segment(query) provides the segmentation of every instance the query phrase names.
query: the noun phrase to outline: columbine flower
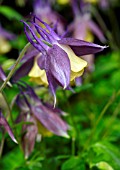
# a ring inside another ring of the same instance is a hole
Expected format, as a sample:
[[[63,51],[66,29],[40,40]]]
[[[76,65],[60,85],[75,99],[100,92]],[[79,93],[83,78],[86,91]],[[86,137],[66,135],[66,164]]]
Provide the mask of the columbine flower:
[[[25,153],[25,156],[28,157],[32,151],[34,147],[35,141],[38,134],[42,135],[43,136],[51,136],[51,134],[55,134],[59,136],[67,137],[68,139],[67,129],[68,131],[69,127],[67,123],[61,119],[61,115],[64,113],[59,109],[53,109],[51,105],[42,102],[35,93],[33,89],[29,86],[22,88],[22,92],[17,96],[16,101],[17,104],[20,109],[21,112],[17,120],[17,122],[18,122],[22,121],[32,123],[30,124],[24,124],[22,130],[23,137],[22,138],[22,143],[23,149]]]
[[[29,74],[29,75],[34,81],[36,80],[39,84],[43,84],[48,85],[56,101],[56,99],[55,92],[57,87],[60,86],[64,88],[65,89],[69,89],[70,83],[70,81],[72,81],[77,77],[81,76],[83,72],[85,67],[87,66],[87,62],[77,56],[80,56],[98,52],[103,50],[106,46],[101,46],[96,44],[83,41],[72,38],[62,38],[57,35],[50,26],[36,17],[33,17],[33,21],[29,22],[36,28],[37,33],[39,36],[38,38],[31,28],[26,22],[22,21],[24,24],[24,30],[28,40],[35,48],[34,53],[38,52],[36,58],[34,54],[27,55],[26,59],[24,56],[25,63],[22,66],[24,69],[29,59],[29,62],[33,60],[34,57],[34,64]],[[45,28],[43,28],[37,24],[36,24],[35,20],[38,20],[43,24]],[[18,72],[14,75],[15,80],[17,76],[21,77],[21,75],[24,71],[22,68],[22,73]],[[27,31],[27,27],[28,28],[30,32],[34,39],[34,41],[31,37]],[[25,72],[26,72],[30,71],[26,67]]]
[[[60,35],[63,34],[64,30],[63,22],[62,21],[62,17],[55,11],[51,8],[51,4],[50,1],[46,0],[35,0],[33,6],[33,10],[34,14],[46,22],[46,23],[51,25],[54,26],[57,24],[57,27],[54,28],[58,30],[57,31]],[[57,21],[59,22],[56,22]],[[39,25],[39,22],[38,23]]]
[[[12,130],[9,125],[7,121],[3,115],[1,109],[0,110],[0,129],[2,125],[4,128],[8,133],[12,140],[16,143],[17,143],[17,142],[12,131]]]
[[[71,32],[73,37],[82,40],[92,42],[94,41],[94,34],[101,42],[105,42],[106,40],[99,26],[93,21],[91,17],[91,13],[87,11],[89,10],[89,8],[88,4],[87,4],[83,1],[77,1],[71,0],[71,4],[73,11],[74,15],[74,19],[72,23],[70,24],[68,28],[69,32]],[[92,54],[89,55],[81,57],[84,58],[88,63],[88,69],[89,71],[93,71],[94,67],[94,55]]]
[[[11,40],[15,38],[15,35],[9,32],[2,28],[1,24],[0,26],[0,54],[3,54],[9,52],[11,50],[11,46],[8,41],[9,40]]]

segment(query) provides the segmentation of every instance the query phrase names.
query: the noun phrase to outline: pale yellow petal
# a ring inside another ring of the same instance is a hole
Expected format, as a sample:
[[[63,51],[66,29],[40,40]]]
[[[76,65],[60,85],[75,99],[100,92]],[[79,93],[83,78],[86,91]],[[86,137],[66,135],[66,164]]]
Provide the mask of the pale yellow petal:
[[[49,84],[44,81],[41,81],[43,80],[39,77],[34,77],[36,78],[32,77],[31,76],[30,81],[35,83],[39,85],[43,85],[47,87],[48,85]]]
[[[62,5],[68,4],[70,0],[57,0],[57,4],[58,3]]]
[[[93,35],[89,30],[89,28],[86,33],[85,41],[92,42],[94,41],[94,36]]]
[[[71,71],[71,74],[70,81],[72,81],[76,78],[81,76],[83,74],[84,70],[84,69],[78,72],[75,72]]]
[[[34,64],[30,72],[29,71],[29,76],[32,77],[40,77],[43,73],[44,72],[46,71],[42,70],[41,70],[37,64],[36,60],[35,59]]]
[[[9,52],[11,50],[11,46],[7,40],[2,37],[0,37],[0,54],[3,54]]]
[[[38,132],[39,133],[43,136],[45,137],[49,137],[53,135],[53,133],[51,132],[42,125],[42,122],[41,124],[38,120],[37,122]]]
[[[47,77],[45,71],[40,69],[37,64],[36,60],[35,59],[34,64],[31,70],[28,75],[31,77],[31,81],[33,81],[40,85],[48,85]]]
[[[79,72],[84,69],[87,65],[87,62],[79,57],[75,55],[75,54],[71,48],[67,45],[58,45],[68,54],[69,60],[70,58],[71,70],[74,72]]]

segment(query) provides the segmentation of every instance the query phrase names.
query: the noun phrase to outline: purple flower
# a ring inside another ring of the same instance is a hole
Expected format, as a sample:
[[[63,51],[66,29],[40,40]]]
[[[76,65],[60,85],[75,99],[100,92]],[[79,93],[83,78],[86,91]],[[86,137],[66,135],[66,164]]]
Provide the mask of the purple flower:
[[[39,84],[49,85],[49,87],[51,91],[54,96],[55,101],[56,101],[56,97],[55,92],[58,86],[60,86],[64,88],[65,89],[69,89],[70,83],[70,81],[72,81],[77,77],[81,76],[83,72],[85,67],[87,66],[87,62],[83,60],[79,57],[77,56],[85,55],[102,51],[107,46],[102,46],[95,44],[72,38],[62,38],[58,36],[50,26],[38,18],[38,17],[34,16],[33,21],[29,21],[35,28],[40,37],[37,37],[30,25],[28,25],[25,21],[21,21],[24,23],[24,30],[28,40],[33,46],[35,48],[34,50],[34,54],[30,56],[29,51],[27,57],[24,56],[23,59],[25,61],[24,65],[25,66],[27,70],[26,73],[30,70],[25,65],[29,63],[34,57],[34,64],[30,72],[29,73],[29,75],[33,81],[35,81]],[[16,75],[14,75],[13,79],[18,79],[21,77],[20,70],[20,68]],[[46,28],[43,28],[37,24],[36,25],[36,20],[37,20]],[[30,32],[33,37],[33,40],[31,37],[29,33],[29,32]],[[16,78],[18,73],[19,71],[19,77]],[[38,51],[37,56],[35,53]],[[29,31],[28,33],[27,29],[27,27]]]
[[[35,93],[33,89],[29,86],[26,86],[24,89],[22,86],[21,93],[17,96],[16,101],[16,102],[20,110],[20,114],[17,120],[17,122],[23,121],[25,122],[29,122],[29,124],[24,124],[22,130],[22,134],[24,134],[22,137],[22,143],[23,149],[25,153],[26,157],[28,157],[32,151],[34,147],[35,141],[38,134],[39,134],[43,136],[51,136],[52,133],[58,135],[58,136],[69,137],[67,133],[67,131],[69,128],[69,127],[66,122],[61,119],[61,115],[63,115],[63,112],[59,109],[53,109],[52,106],[42,102]]]
[[[34,14],[43,20],[47,22],[46,23],[51,25],[53,26],[57,24],[56,31],[61,35],[63,34],[64,30],[64,28],[62,20],[63,20],[61,16],[55,11],[51,8],[51,2],[47,0],[35,0],[33,7],[33,10]],[[57,21],[59,22],[56,22]],[[39,22],[38,23],[39,25]]]
[[[9,52],[11,50],[11,46],[8,41],[9,40],[11,40],[15,38],[15,35],[7,31],[1,27],[1,24],[0,26],[0,54],[3,54]]]
[[[9,125],[7,121],[3,115],[0,109],[0,127],[3,126],[4,128],[8,133],[12,140],[16,143],[17,143],[17,142],[12,131],[12,130]]]
[[[101,29],[100,29],[99,25],[98,25],[92,20],[90,11],[89,10],[89,4],[84,1],[85,0],[77,1],[71,0],[71,4],[73,11],[74,15],[74,19],[72,23],[68,26],[68,31],[73,34],[71,35],[75,38],[76,38],[87,41],[92,42],[94,41],[94,36],[96,36],[101,42],[105,42],[106,40]],[[81,58],[83,58],[88,62],[88,66],[87,70],[89,71],[93,71],[94,69],[94,55],[92,53],[89,55],[84,56]]]

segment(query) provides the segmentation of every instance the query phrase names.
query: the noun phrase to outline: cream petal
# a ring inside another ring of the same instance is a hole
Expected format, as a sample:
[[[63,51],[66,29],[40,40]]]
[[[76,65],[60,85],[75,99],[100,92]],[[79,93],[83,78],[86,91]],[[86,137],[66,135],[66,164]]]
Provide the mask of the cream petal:
[[[84,70],[84,69],[78,72],[75,72],[71,71],[71,74],[70,81],[72,81],[76,78],[81,76],[83,74]]]
[[[11,46],[7,40],[2,37],[0,37],[0,54],[3,54],[9,52],[11,50]]]
[[[31,81],[33,81],[37,83],[38,84],[43,85],[41,84],[45,85],[48,85],[47,77],[45,71],[40,69],[38,65],[37,66],[37,62],[35,59],[34,64],[31,70],[28,75],[31,77]]]
[[[61,45],[59,44],[60,47],[67,53],[70,60],[71,68],[72,71],[75,72],[79,72],[84,69],[87,65],[87,62],[84,60],[75,55],[75,54],[71,48],[69,46],[65,45]]]
[[[37,64],[37,61],[35,59],[34,64],[31,70],[28,75],[31,77],[40,77],[43,73],[44,72],[46,71],[42,70],[41,70]]]

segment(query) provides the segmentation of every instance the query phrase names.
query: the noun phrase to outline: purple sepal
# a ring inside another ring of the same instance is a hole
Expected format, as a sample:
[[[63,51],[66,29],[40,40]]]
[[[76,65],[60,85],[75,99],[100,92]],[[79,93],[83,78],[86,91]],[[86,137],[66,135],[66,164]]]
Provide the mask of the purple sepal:
[[[60,44],[69,45],[77,56],[88,55],[88,54],[92,54],[102,51],[106,48],[108,47],[106,46],[102,46],[89,42],[87,42],[85,41],[72,38],[64,38],[60,40],[58,40],[59,45]]]
[[[30,58],[30,59],[26,61],[26,62],[22,64],[20,68],[16,71],[12,78],[12,81],[15,82],[19,80],[21,78],[27,75],[28,75],[28,74],[30,71],[32,67],[34,62],[33,63],[34,59],[35,58]]]
[[[91,20],[88,21],[88,26],[90,29],[94,34],[94,36],[95,34],[97,38],[98,36],[98,38],[101,42],[105,42],[106,40],[101,30],[97,25],[96,23]]]
[[[49,84],[49,88],[54,98],[54,108],[56,104],[56,90],[58,86],[58,85],[55,79],[48,70],[46,73],[48,82]]]
[[[0,80],[5,81],[6,80],[6,76],[1,66],[0,67]]]
[[[38,56],[37,63],[40,68],[40,69],[44,70],[43,69],[47,70],[48,66],[47,65],[47,58],[48,60],[47,56],[43,55],[42,54],[39,58]]]
[[[21,62],[24,62],[38,55],[40,52],[35,48],[31,45],[30,46],[25,53],[22,59],[21,58]]]
[[[35,117],[50,131],[59,136],[66,136],[67,138],[68,134],[67,136],[67,131],[69,128],[67,124],[56,114],[50,109],[44,106],[45,105],[39,105],[41,106],[32,107],[32,111]]]
[[[29,113],[29,116],[32,117],[36,118],[44,126],[50,131],[59,136],[63,136],[68,137],[67,132],[67,131],[69,128],[68,124],[61,119],[60,114],[61,111],[60,111],[56,109],[52,109],[52,106],[46,106],[48,105],[41,102],[41,101],[35,93],[33,89],[29,86],[27,86],[26,90],[22,92],[17,100],[18,105],[20,108],[22,113]],[[28,105],[26,106],[26,110],[23,106],[26,98]],[[30,105],[29,107],[27,106]],[[19,102],[18,100],[19,98]],[[28,109],[30,110],[27,110]]]
[[[70,79],[70,63],[67,53],[61,49],[58,45],[52,45],[54,46],[50,48],[48,52],[48,56],[49,60],[48,59],[49,67],[49,71],[53,77],[57,80],[62,87],[65,88],[69,85]]]
[[[45,107],[49,108],[50,110],[60,116],[62,116],[60,115],[64,116],[68,114],[64,112],[60,109],[56,107],[54,109],[53,106],[51,104],[47,103],[43,103]]]
[[[17,143],[16,139],[15,138],[11,128],[10,127],[7,121],[3,115],[1,111],[0,112],[0,126],[3,126],[8,133],[12,140],[16,143]]]
[[[33,151],[35,143],[36,138],[38,131],[38,130],[35,119],[33,118],[35,117],[30,116],[29,113],[28,114],[24,114],[22,115],[23,117],[23,121],[31,123],[32,124],[26,125],[28,124],[24,124],[22,128],[22,135],[23,133],[22,140],[22,146],[25,156],[25,158],[28,158],[32,151]]]
[[[26,113],[27,112],[29,111],[30,107],[30,105],[25,96],[23,92],[21,92],[21,93],[17,95],[16,100],[17,101],[15,101],[17,105],[21,110],[21,111]]]

